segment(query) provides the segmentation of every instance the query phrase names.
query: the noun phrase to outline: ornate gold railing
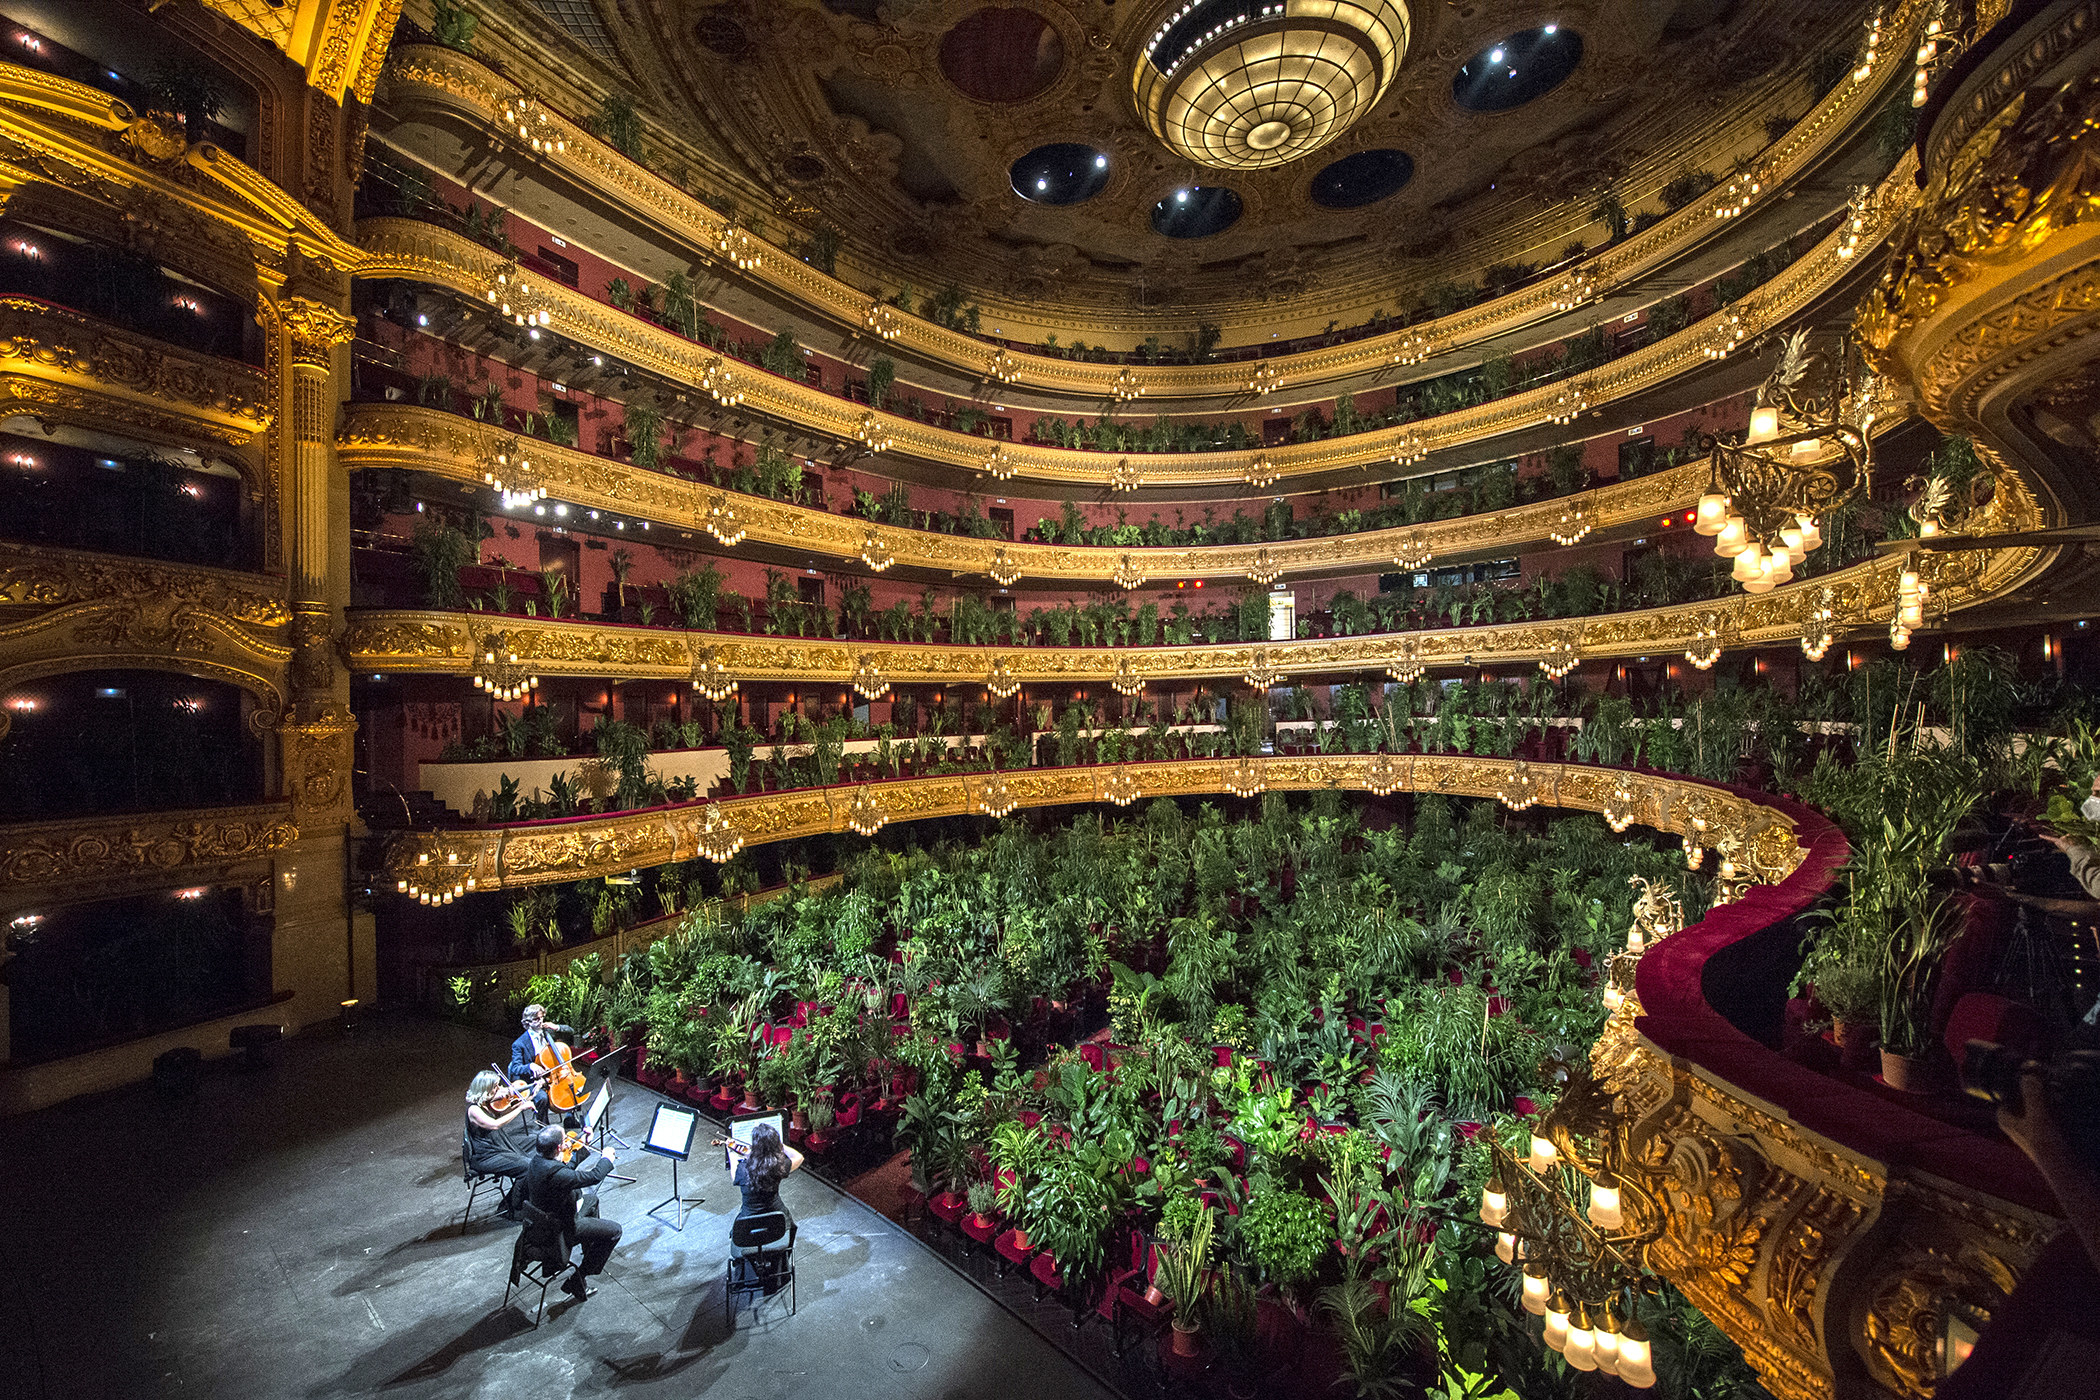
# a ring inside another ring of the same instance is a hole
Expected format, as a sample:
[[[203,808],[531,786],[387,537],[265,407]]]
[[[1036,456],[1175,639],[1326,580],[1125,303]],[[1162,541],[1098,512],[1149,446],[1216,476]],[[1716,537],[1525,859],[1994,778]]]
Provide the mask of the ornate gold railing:
[[[1262,458],[1269,478],[1282,480],[1335,470],[1383,468],[1431,452],[1565,420],[1575,393],[1587,410],[1668,382],[1801,313],[1857,265],[1857,253],[1846,254],[1852,233],[1841,226],[1773,280],[1689,327],[1590,371],[1470,408],[1347,437],[1240,452],[1121,454],[995,442],[883,411],[722,356],[707,347],[543,278],[534,284],[553,331],[699,391],[706,374],[726,368],[742,396],[742,408],[839,441],[879,439],[889,451],[979,475],[990,471],[997,451],[1000,470],[1037,480],[1133,488],[1214,485],[1249,481]],[[396,276],[442,285],[478,302],[505,263],[493,250],[449,230],[410,219],[384,218],[360,222],[364,276]],[[1907,155],[1883,184],[1865,215],[1864,247],[1879,242],[1914,195],[1914,155]]]
[[[1502,511],[1349,534],[1248,545],[1165,548],[1080,547],[985,540],[900,528],[728,491],[544,442],[524,440],[535,482],[563,501],[697,530],[715,500],[728,502],[749,542],[814,551],[845,562],[860,558],[871,531],[897,564],[958,574],[1099,582],[1113,579],[1127,562],[1147,578],[1247,578],[1264,565],[1281,575],[1390,571],[1396,552],[1418,535],[1437,560],[1449,560],[1541,543],[1561,522],[1565,511],[1578,505],[1593,528],[1601,530],[1647,521],[1691,505],[1709,478],[1703,462]],[[405,404],[350,404],[339,437],[339,459],[347,469],[416,470],[479,487],[488,458],[514,437],[455,414]]]
[[[1558,284],[1549,280],[1424,325],[1269,361],[1281,388],[1293,389],[1388,368],[1424,335],[1439,350],[1463,346],[1551,316]],[[605,191],[694,250],[714,251],[733,222],[565,119],[549,114],[567,149],[533,157],[588,188]],[[1884,24],[1884,37],[1864,80],[1848,75],[1777,144],[1759,155],[1766,200],[1821,157],[1860,117],[1873,110],[1891,81],[1907,76],[1908,39],[1933,9],[1921,0],[1903,0]],[[448,111],[477,129],[495,128],[505,100],[521,95],[521,88],[469,57],[434,45],[396,46],[387,63],[386,106],[397,115],[423,106]],[[1724,183],[1651,227],[1579,265],[1594,286],[1607,290],[1666,264],[1723,226],[1715,212],[1731,199]],[[752,240],[759,255],[756,266],[740,273],[852,331],[863,330],[871,302],[868,294],[760,240]],[[972,377],[986,375],[996,346],[890,307],[895,347]],[[1078,362],[1009,349],[1016,387],[1105,401],[1125,366]],[[1131,367],[1154,400],[1240,395],[1253,361],[1206,365]]]
[[[847,830],[851,814],[902,822],[980,812],[989,807],[1039,807],[1110,801],[1134,784],[1138,800],[1177,795],[1336,787],[1494,798],[1521,775],[1542,805],[1601,812],[1626,776],[1621,770],[1474,756],[1369,754],[1183,760],[1016,770],[893,780],[770,793],[603,816],[403,835],[387,853],[388,879],[431,887],[441,872],[480,891],[586,878],[693,858],[724,832],[755,845]],[[1792,842],[1762,833],[1791,833],[1794,820],[1748,796],[1691,779],[1640,774],[1639,821],[1674,835],[1695,829],[1767,854],[1774,863],[1763,878],[1778,879],[1792,868]]]
[[[1891,555],[1763,594],[1607,615],[1292,641],[1098,648],[1028,645],[950,645],[764,636],[419,610],[357,610],[342,645],[351,665],[360,671],[468,674],[488,632],[502,631],[508,649],[541,674],[679,678],[689,676],[696,646],[709,644],[727,675],[740,679],[847,685],[870,663],[892,684],[984,684],[997,666],[1021,684],[1168,683],[1269,672],[1278,678],[1408,669],[1596,659],[1681,651],[1716,631],[1732,646],[1785,644],[1799,637],[1817,609],[1828,608],[1842,628],[1884,625],[1894,614],[1904,557]],[[1937,609],[1957,610],[1994,597],[2025,575],[2043,552],[2033,547],[1922,556],[1919,562]]]
[[[205,438],[234,446],[244,445],[274,421],[273,398],[261,370],[124,330],[87,315],[28,298],[0,296],[0,411],[19,412],[92,425],[143,429],[160,437]]]
[[[0,826],[0,907],[17,908],[28,898],[63,893],[98,898],[115,889],[213,879],[239,865],[265,858],[298,840],[288,801],[242,806]]]

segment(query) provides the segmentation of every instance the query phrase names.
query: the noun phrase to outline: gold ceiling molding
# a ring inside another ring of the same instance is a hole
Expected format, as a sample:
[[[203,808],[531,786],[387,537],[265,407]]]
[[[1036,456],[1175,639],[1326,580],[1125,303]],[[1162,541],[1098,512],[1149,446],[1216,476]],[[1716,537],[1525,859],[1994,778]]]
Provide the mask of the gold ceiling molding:
[[[1886,556],[1759,595],[1584,617],[1295,641],[1114,648],[940,645],[761,636],[505,617],[506,645],[540,675],[683,679],[691,674],[690,636],[703,636],[726,674],[744,681],[781,681],[845,687],[870,663],[892,684],[984,685],[1001,666],[1003,679],[1032,685],[1175,684],[1244,676],[1258,666],[1281,684],[1290,678],[1380,672],[1393,667],[1530,666],[1576,654],[1584,661],[1681,652],[1710,630],[1722,613],[1738,646],[1792,644],[1819,610],[1828,608],[1845,628],[1884,626],[1897,610],[1899,574],[1916,568],[1930,586],[1935,608],[1956,611],[1997,596],[2028,576],[2046,551],[2022,546],[1998,550]],[[343,647],[353,669],[378,673],[470,674],[485,616],[465,613],[354,609]],[[2032,498],[2006,476],[1987,533],[2017,528],[2037,515]]]
[[[403,7],[403,0],[201,0],[205,7],[227,18],[277,48],[307,73],[307,83],[339,103],[351,92],[364,101],[370,101],[394,29]]]
[[[1428,323],[1333,347],[1274,358],[1278,383],[1300,391],[1331,380],[1386,371],[1406,362],[1418,337],[1427,336],[1438,353],[1496,336],[1557,314],[1558,283],[1549,280]],[[733,224],[723,216],[559,115],[550,119],[567,144],[563,151],[533,157],[585,187],[616,196],[632,211],[693,250],[697,259],[730,270],[714,253]],[[447,111],[475,129],[493,129],[505,103],[525,95],[521,88],[470,57],[433,45],[397,46],[388,63],[387,107],[399,118],[426,109]],[[1881,44],[1868,79],[1846,78],[1759,159],[1766,189],[1774,191],[1816,163],[1864,115],[1876,109],[1892,75],[1907,75],[1908,48],[1893,38]],[[1646,230],[1599,252],[1581,266],[1596,288],[1606,291],[1659,268],[1728,225],[1715,214],[1731,197],[1724,182]],[[756,265],[734,274],[762,284],[849,332],[864,333],[869,325],[869,294],[757,240]],[[933,360],[970,379],[984,374],[989,343],[889,307],[882,341],[896,352]],[[1001,371],[1016,388],[1107,401],[1123,365],[1084,363],[1011,349]],[[1189,366],[1137,366],[1148,397],[1159,399],[1241,396],[1248,365],[1236,362]],[[1884,28],[1890,35],[1909,35],[1934,7],[1926,0],[1903,0]]]
[[[120,329],[89,316],[22,297],[0,296],[0,413],[16,410],[64,421],[142,428],[161,438],[204,439],[232,446],[243,446],[274,422],[273,399],[261,370]]]
[[[1165,548],[1081,547],[978,539],[884,526],[881,537],[896,564],[964,576],[985,575],[1007,585],[1020,578],[1099,584],[1114,578],[1126,556],[1145,578],[1243,579],[1252,576],[1261,555],[1281,576],[1391,571],[1397,553],[1419,543],[1443,561],[1547,540],[1572,503],[1596,529],[1651,521],[1692,504],[1709,479],[1704,461],[1498,512],[1348,534],[1247,545]],[[529,444],[534,482],[565,502],[699,531],[714,498],[727,498],[750,542],[817,553],[842,563],[860,560],[868,523],[862,519],[728,491],[535,440]],[[347,470],[414,470],[479,488],[489,456],[512,438],[454,414],[407,404],[347,404],[338,444],[338,459]]]
[[[251,245],[257,279],[272,289],[294,274],[332,280],[355,269],[363,254],[296,198],[214,144],[187,145],[131,106],[83,84],[9,63],[0,63],[0,208],[8,207],[18,189],[41,184],[52,184],[125,214],[144,217],[150,232],[154,213],[167,208],[229,231]]]
[[[2100,3],[2088,3],[2057,12],[2044,26],[2032,26],[1970,78],[1943,119],[1952,134],[1931,133],[1931,166],[1922,198],[1894,235],[1887,269],[1855,322],[1882,369],[1912,389],[1924,415],[1946,430],[1991,433],[2010,397],[2040,387],[2100,353],[2088,340],[2100,327],[2100,123],[2100,76],[2089,69],[2054,89],[2031,86],[2041,74],[2091,45],[2100,26]]]
[[[1439,450],[1556,422],[1569,386],[1578,387],[1590,408],[1616,401],[1708,365],[1718,350],[1777,327],[1805,309],[1854,267],[1842,226],[1769,282],[1689,327],[1586,373],[1470,408],[1347,437],[1245,452],[1113,454],[1016,443],[1007,445],[1004,467],[1010,474],[1041,481],[1096,486],[1109,485],[1120,460],[1149,488],[1244,484],[1256,456],[1278,480],[1352,468],[1370,471]],[[984,468],[988,439],[939,428],[763,371],[738,367],[742,408],[842,442],[878,432],[890,451],[978,475]],[[710,367],[724,362],[712,350],[571,290],[551,283],[538,291],[553,331],[697,390]],[[478,301],[503,263],[495,252],[460,235],[414,220],[386,218],[359,223],[366,256],[360,275],[402,277],[443,285]],[[1906,154],[1863,213],[1868,243],[1878,241],[1906,205],[1915,156]]]
[[[0,899],[6,908],[19,908],[24,900],[40,894],[95,894],[156,884],[185,884],[222,878],[232,867],[267,858],[299,839],[289,803],[271,803],[232,808],[215,808],[0,826]]]
[[[1018,808],[1112,801],[1134,780],[1141,798],[1220,793],[1251,775],[1269,790],[1372,789],[1492,799],[1501,791],[1518,761],[1477,756],[1355,754],[1169,761],[1016,770],[907,779],[739,797],[561,823],[412,833],[396,839],[386,857],[387,880],[430,882],[433,871],[482,891],[577,880],[691,859],[702,854],[703,825],[712,837],[724,821],[749,846],[849,830],[858,803],[879,802],[888,823],[983,812],[989,797]],[[1750,797],[1690,779],[1642,774],[1643,822],[1672,835],[1691,830],[1696,815],[1712,839],[1727,835],[1760,848],[1784,848],[1779,875],[1801,859],[1791,840],[1760,840],[1767,831],[1791,837],[1793,818]],[[1624,771],[1571,764],[1528,763],[1526,768],[1544,804],[1571,810],[1602,811],[1624,778]]]

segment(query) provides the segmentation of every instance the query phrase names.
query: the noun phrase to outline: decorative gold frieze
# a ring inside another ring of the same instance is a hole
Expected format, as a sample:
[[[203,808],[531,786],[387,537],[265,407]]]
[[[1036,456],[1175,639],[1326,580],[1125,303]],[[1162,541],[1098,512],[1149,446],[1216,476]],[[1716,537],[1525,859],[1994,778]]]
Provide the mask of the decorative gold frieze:
[[[1549,281],[1502,296],[1430,324],[1272,360],[1282,384],[1295,389],[1389,368],[1426,332],[1441,349],[1483,341],[1555,314],[1556,284]],[[867,293],[793,256],[764,256],[741,274],[854,332],[878,335],[918,358],[936,360],[969,379],[985,371],[986,342],[902,312],[884,315],[879,329],[872,326]],[[638,215],[683,240],[697,255],[714,251],[731,221],[565,119],[555,118],[568,149],[540,159],[583,187],[611,191]],[[1888,36],[1863,79],[1847,75],[1767,152],[1771,189],[1781,186],[1820,161],[1827,150],[1880,102],[1892,79],[1908,76],[1903,43],[1934,9],[1929,0],[1901,0],[1883,24]],[[436,45],[396,45],[387,62],[389,108],[404,116],[447,110],[474,131],[487,130],[526,90],[469,56]],[[1598,286],[1617,286],[1664,266],[1726,225],[1714,215],[1729,199],[1719,185],[1648,229],[1611,245],[1581,265]],[[1010,350],[1012,380],[1018,387],[1096,401],[1109,400],[1123,368]],[[1244,365],[1146,366],[1145,386],[1153,398],[1233,397],[1245,387]]]
[[[274,303],[276,316],[284,331],[292,359],[297,363],[325,369],[332,368],[334,351],[355,338],[356,318],[332,307],[305,297],[287,296]]]
[[[1551,422],[1565,410],[1566,386],[1550,384],[1399,427],[1248,452],[1116,455],[1027,444],[1010,444],[1004,466],[1029,479],[1118,488],[1242,484],[1256,455],[1279,480],[1341,470],[1389,468],[1408,456],[1489,439]],[[1584,380],[1584,408],[1617,401],[1699,368],[1753,334],[1776,327],[1808,307],[1854,266],[1840,251],[1847,233],[1840,228],[1770,281],[1713,315],[1591,372]],[[984,462],[985,439],[862,406],[853,401],[783,376],[752,372],[739,376],[745,407],[842,442],[879,438],[886,450],[976,474]],[[683,384],[700,387],[714,357],[705,347],[565,287],[551,284],[542,290],[554,331]],[[361,221],[357,232],[367,255],[362,275],[405,277],[445,286],[476,298],[502,260],[497,253],[459,234],[414,220],[383,218]],[[1879,241],[1912,194],[1909,157],[1885,181],[1881,197],[1864,212],[1869,240]]]
[[[415,833],[398,838],[387,855],[388,881],[413,880],[417,871],[445,870],[459,883],[472,876],[477,891],[578,879],[693,858],[724,828],[753,846],[848,829],[877,805],[890,823],[980,812],[986,787],[997,779],[996,804],[1012,808],[1113,800],[1133,782],[1148,796],[1224,792],[1229,779],[1275,790],[1312,790],[1329,787],[1367,791],[1392,779],[1393,760],[1367,753],[1175,761],[1010,770],[994,774],[962,774],[736,797],[562,823]],[[1738,833],[1759,826],[1790,833],[1792,818],[1749,798],[1691,780],[1657,776],[1655,827],[1673,835],[1689,827],[1689,813],[1696,808],[1719,828]],[[1491,798],[1509,778],[1512,760],[1452,755],[1416,755],[1405,758],[1401,788]],[[1615,770],[1532,764],[1527,768],[1549,806],[1600,811]]]
[[[0,296],[0,399],[14,400],[30,412],[102,426],[142,427],[155,436],[202,437],[232,445],[242,445],[269,426],[274,417],[271,397],[259,370],[119,329],[94,318],[28,298]]]
[[[158,878],[203,879],[237,864],[265,857],[293,843],[299,837],[288,806],[282,803],[0,827],[0,900],[40,891],[73,888],[100,891],[108,887]]]
[[[1462,665],[1537,664],[1573,649],[1585,660],[1682,651],[1695,642],[1712,604],[1698,603],[1589,617],[1282,642],[1119,648],[930,645],[705,633],[725,669],[740,678],[847,685],[863,661],[871,661],[891,684],[982,684],[1000,661],[1020,683],[1108,684],[1128,662],[1153,684],[1247,675],[1257,664],[1277,678]],[[1897,609],[1899,576],[1906,566],[1928,573],[1935,605],[1954,611],[1995,596],[2024,576],[2043,552],[2026,547],[1916,557],[1886,556],[1737,603],[1739,644],[1793,644],[1810,615],[1827,606],[1848,625],[1884,625]],[[510,647],[541,674],[682,678],[690,673],[687,632],[562,621],[507,619]],[[471,616],[463,614],[402,610],[354,611],[344,648],[355,670],[467,674],[472,662]]]
[[[1651,520],[1691,505],[1709,478],[1702,462],[1606,485],[1569,497],[1427,524],[1249,546],[1148,549],[1096,548],[990,541],[885,526],[881,535],[896,564],[960,575],[983,574],[1005,585],[1021,577],[1095,582],[1113,579],[1123,556],[1146,578],[1236,578],[1250,576],[1264,554],[1275,576],[1388,571],[1397,552],[1418,545],[1444,560],[1515,549],[1547,539],[1573,500],[1596,529]],[[571,504],[641,516],[660,524],[705,526],[716,498],[734,503],[737,542],[746,539],[849,559],[860,557],[868,526],[856,518],[733,493],[547,443],[533,442],[534,483]],[[338,442],[338,458],[347,469],[417,470],[478,487],[484,482],[486,458],[510,437],[454,414],[404,404],[348,404]]]
[[[89,552],[10,543],[0,545],[0,606],[46,608],[147,598],[218,615],[253,628],[280,628],[292,619],[282,598],[262,588],[259,577],[230,571],[144,560],[125,559]]]

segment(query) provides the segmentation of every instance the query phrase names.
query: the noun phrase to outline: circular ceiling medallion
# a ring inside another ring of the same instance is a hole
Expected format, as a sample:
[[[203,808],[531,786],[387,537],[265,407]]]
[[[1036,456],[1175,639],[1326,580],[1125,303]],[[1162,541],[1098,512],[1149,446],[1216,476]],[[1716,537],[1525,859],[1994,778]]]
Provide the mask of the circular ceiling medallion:
[[[1548,93],[1574,72],[1584,55],[1581,36],[1565,26],[1550,24],[1509,36],[1473,55],[1453,77],[1453,97],[1460,106],[1475,112],[1498,112],[1513,109]]]
[[[1056,81],[1064,67],[1065,53],[1062,37],[1048,21],[1030,10],[1009,7],[980,9],[957,23],[941,39],[938,62],[945,77],[968,97],[987,103],[1016,103],[1039,95]]]
[[[1080,203],[1099,193],[1111,177],[1108,155],[1081,143],[1055,143],[1041,146],[1020,158],[1009,168],[1013,191],[1023,199],[1046,205],[1068,205]]]
[[[1137,105],[1155,135],[1180,156],[1215,169],[1253,169],[1284,165],[1328,144],[1370,112],[1395,78],[1409,41],[1410,14],[1401,0],[1185,0],[1164,10],[1134,61],[1132,80]]]
[[[735,17],[717,11],[705,14],[695,22],[694,33],[699,42],[709,50],[729,59],[739,59],[749,56],[753,48],[747,32]]]
[[[1240,218],[1244,208],[1241,198],[1229,188],[1194,186],[1178,190],[1154,204],[1150,218],[1154,231],[1170,238],[1187,239],[1207,237],[1224,231]]]
[[[1394,149],[1382,148],[1356,152],[1332,162],[1315,175],[1311,183],[1310,196],[1315,204],[1332,209],[1349,209],[1368,205],[1396,193],[1408,183],[1414,171],[1414,162],[1407,153]]]

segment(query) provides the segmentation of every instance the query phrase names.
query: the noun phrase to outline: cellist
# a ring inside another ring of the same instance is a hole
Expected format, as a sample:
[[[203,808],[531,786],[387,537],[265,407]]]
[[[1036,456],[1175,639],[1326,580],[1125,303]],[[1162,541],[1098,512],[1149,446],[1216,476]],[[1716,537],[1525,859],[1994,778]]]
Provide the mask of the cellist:
[[[550,1109],[545,1067],[554,1064],[566,1065],[569,1059],[569,1047],[556,1038],[558,1033],[574,1038],[572,1028],[546,1021],[544,1009],[540,1004],[526,1006],[522,1015],[523,1032],[513,1043],[508,1073],[511,1080],[530,1082],[533,1086],[533,1102],[539,1122],[546,1124]]]

